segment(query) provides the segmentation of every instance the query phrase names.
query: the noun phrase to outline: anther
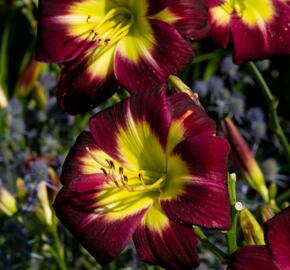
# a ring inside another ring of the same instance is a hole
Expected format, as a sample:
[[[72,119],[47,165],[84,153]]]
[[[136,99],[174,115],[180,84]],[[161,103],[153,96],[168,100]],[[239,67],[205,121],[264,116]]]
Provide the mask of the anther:
[[[142,174],[140,173],[138,174],[139,180],[140,180],[143,187],[147,188],[146,184],[144,183],[144,179]]]
[[[115,170],[115,166],[113,162],[113,161],[106,159],[106,161],[109,165],[110,168],[114,170]]]
[[[94,156],[94,154],[90,149],[89,147],[85,147],[86,150],[93,160],[94,160],[99,164],[104,167],[107,167],[107,165],[102,161],[97,158],[95,154]]]
[[[128,190],[126,191],[133,192],[134,190],[134,189],[128,185],[128,177],[125,175],[121,177],[121,179],[123,186]]]
[[[101,170],[107,178],[107,175],[108,177],[107,171],[103,168],[101,168]]]
[[[86,22],[89,23],[89,19],[91,18],[90,14],[87,18]]]
[[[122,175],[123,175],[124,170],[123,167],[119,167],[119,174]]]

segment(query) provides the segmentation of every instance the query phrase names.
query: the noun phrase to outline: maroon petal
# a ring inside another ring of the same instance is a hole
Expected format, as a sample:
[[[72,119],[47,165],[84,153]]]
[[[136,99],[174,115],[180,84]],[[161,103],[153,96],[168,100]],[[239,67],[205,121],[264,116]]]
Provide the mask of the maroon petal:
[[[160,12],[170,5],[174,0],[161,0],[157,1],[153,0],[147,0],[148,4],[147,15],[150,16]]]
[[[82,58],[67,64],[63,71],[58,87],[57,95],[58,103],[63,110],[71,114],[76,114],[88,112],[114,94],[117,89],[117,83],[114,77],[112,67],[108,67],[104,61],[102,64],[102,58],[91,60],[87,55],[87,58]],[[93,67],[99,65],[100,65],[99,69]],[[101,65],[103,65],[104,69],[100,69]],[[108,57],[105,61],[110,61]],[[104,73],[105,68],[107,69]],[[111,61],[113,61],[112,57]]]
[[[100,174],[98,175],[88,176],[79,182],[69,184],[62,189],[57,196],[53,206],[57,216],[67,228],[78,240],[95,258],[99,263],[104,264],[109,262],[124,248],[139,224],[146,210],[146,209],[129,216],[123,216],[125,218],[113,220],[109,218],[104,214],[98,214],[98,208],[86,203],[86,201],[92,202],[96,197],[96,191],[104,181],[104,176]]]
[[[290,28],[289,24],[290,20],[290,4],[284,1],[274,0],[272,2],[276,13],[273,19],[269,22],[265,22],[264,26],[249,28],[236,14],[233,18],[231,24],[234,49],[234,59],[236,63],[242,63],[246,61],[262,59],[280,55],[286,55],[290,54]]]
[[[174,221],[198,225],[210,228],[229,229],[230,225],[230,209],[227,188],[227,159],[229,151],[228,143],[223,138],[200,136],[185,140],[177,145],[172,155],[177,155],[186,163],[190,170],[190,175],[187,176],[188,180],[184,187],[183,193],[175,198],[161,197],[160,202],[162,207],[168,216]]]
[[[168,221],[167,225],[157,230],[152,227],[146,221],[139,225],[133,236],[133,239],[140,259],[145,262],[152,265],[159,265],[166,269],[178,270],[193,269],[199,265],[199,259],[196,246],[197,246],[197,239],[191,227],[186,227],[175,223],[171,221]],[[154,222],[158,223],[160,221],[155,219]]]
[[[210,29],[210,25],[208,19],[208,10],[206,1],[202,0],[194,0],[196,1],[188,0],[174,0],[167,9],[178,18],[172,25],[177,29],[182,36],[187,38],[196,40],[197,39],[205,38],[208,34]]]
[[[261,270],[259,269],[268,270],[279,270],[274,264],[272,261],[272,257],[270,252],[266,247],[260,246],[248,246],[239,249],[231,256],[230,261],[228,264],[228,270]],[[280,269],[281,270],[285,268]]]
[[[172,117],[173,120],[181,121],[185,129],[185,137],[190,137],[200,135],[206,135],[211,136],[216,133],[216,126],[214,120],[210,119],[204,110],[199,106],[186,94],[180,93],[176,93],[168,98],[170,105]]]
[[[70,151],[67,157],[62,168],[62,172],[60,180],[63,185],[67,184],[76,180],[82,177],[86,174],[85,172],[87,168],[88,164],[86,164],[85,159],[89,154],[87,150],[94,151],[100,150],[89,132],[82,132],[78,137],[74,145]]]
[[[64,19],[66,15],[70,15],[70,8],[73,4],[83,2],[80,0],[75,0],[71,1],[65,0],[60,2],[55,0],[40,0],[39,5],[39,17],[37,39],[36,59],[40,61],[49,62],[62,62],[71,60],[76,58],[77,56],[91,48],[95,43],[88,34],[87,38],[80,38],[77,36],[72,36],[70,33],[70,24],[69,20],[65,21]]]
[[[270,249],[273,255],[274,261],[279,269],[288,270],[290,269],[290,230],[290,207],[287,208],[273,218],[268,221],[265,226],[266,230],[266,236],[268,243]]]
[[[215,8],[216,8],[221,5],[226,1],[223,0],[208,0],[209,10],[209,19],[211,27],[210,33],[209,35],[211,40],[216,44],[221,47],[226,48],[228,45],[230,41],[231,33],[230,22],[230,18],[228,23],[220,21],[220,16],[225,17],[224,15],[227,13],[223,14],[216,15],[216,13]]]
[[[121,128],[131,130],[134,138],[136,142],[140,141],[140,134],[134,132],[136,124],[140,123],[145,125],[149,125],[152,131],[158,138],[162,146],[165,147],[170,121],[170,115],[167,108],[165,92],[161,89],[160,91],[151,91],[141,94],[137,94],[118,104],[93,116],[90,120],[89,127],[95,140],[106,153],[118,160],[126,157],[121,158],[117,143],[117,137]],[[143,146],[146,146],[146,142],[142,140]]]
[[[168,24],[158,20],[149,20],[153,33],[154,41],[147,41],[147,44],[138,44],[139,40],[139,36],[134,36],[133,42],[137,42],[132,48],[137,48],[142,52],[137,61],[131,59],[129,54],[125,48],[126,38],[119,42],[116,53],[114,68],[116,77],[120,83],[131,91],[134,92],[147,89],[161,84],[165,82],[170,74],[176,74],[187,64],[192,60],[193,52],[191,45],[184,40],[178,32],[178,31]],[[148,44],[150,44],[150,48],[146,48]],[[145,33],[139,33],[139,35],[143,35]]]

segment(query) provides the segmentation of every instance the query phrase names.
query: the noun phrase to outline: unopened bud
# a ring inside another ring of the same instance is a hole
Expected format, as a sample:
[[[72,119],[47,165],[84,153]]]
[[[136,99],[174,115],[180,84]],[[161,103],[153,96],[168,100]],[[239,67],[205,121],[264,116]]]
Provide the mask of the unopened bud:
[[[6,96],[3,89],[1,85],[0,86],[0,109],[3,109],[7,107],[8,103]]]
[[[240,213],[239,217],[240,221],[240,225],[242,230],[246,245],[265,245],[264,237],[264,233],[260,225],[252,214],[248,209],[244,208]]]
[[[275,198],[277,194],[278,188],[277,190],[277,185],[274,183],[272,183],[269,188],[269,195],[271,199],[275,199]]]
[[[33,95],[36,101],[37,101],[37,105],[42,109],[44,109],[46,107],[47,103],[47,98],[46,91],[42,84],[38,82],[35,82],[34,88],[33,91]]]
[[[231,146],[231,156],[235,165],[241,174],[250,185],[250,186],[258,192],[264,200],[265,202],[269,202],[269,192],[265,182],[264,176],[261,170],[249,148],[246,142],[233,122],[229,117],[228,117],[223,120],[222,125],[222,129],[225,136],[228,140]]]
[[[263,222],[265,222],[274,217],[275,215],[274,211],[273,211],[272,207],[268,206],[263,206],[261,210]]]
[[[0,186],[0,211],[9,216],[11,216],[15,213],[17,212],[17,204],[15,199],[11,193],[6,189],[2,186]]]
[[[36,81],[40,75],[43,64],[39,62],[36,61],[32,58],[28,63],[22,72],[20,76],[19,80],[17,84],[16,93],[21,96],[27,96],[30,92],[35,84]]]
[[[52,212],[50,207],[48,198],[46,182],[45,181],[41,181],[38,186],[38,193],[37,195],[42,207],[44,211],[45,219],[48,225],[51,225],[52,223]]]
[[[22,178],[17,178],[16,181],[16,192],[19,198],[21,199],[25,197],[28,193],[28,191],[24,181]]]

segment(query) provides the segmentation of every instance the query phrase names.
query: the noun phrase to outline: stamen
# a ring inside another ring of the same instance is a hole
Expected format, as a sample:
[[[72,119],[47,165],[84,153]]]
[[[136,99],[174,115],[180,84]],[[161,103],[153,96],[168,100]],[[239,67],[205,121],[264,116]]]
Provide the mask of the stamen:
[[[144,180],[143,176],[140,172],[138,175],[138,177],[143,187],[145,187],[147,190],[148,188],[145,183]]]
[[[125,174],[124,177],[122,174],[121,181],[123,185],[127,190],[127,191],[132,192],[134,191],[134,189],[128,185],[128,178]]]
[[[107,171],[103,168],[101,168],[101,169],[105,176],[106,178],[108,176]]]
[[[103,167],[108,168],[107,164],[105,163],[101,160],[100,161],[89,148],[90,147],[87,147],[85,148],[88,153],[91,157],[93,159],[99,164]]]

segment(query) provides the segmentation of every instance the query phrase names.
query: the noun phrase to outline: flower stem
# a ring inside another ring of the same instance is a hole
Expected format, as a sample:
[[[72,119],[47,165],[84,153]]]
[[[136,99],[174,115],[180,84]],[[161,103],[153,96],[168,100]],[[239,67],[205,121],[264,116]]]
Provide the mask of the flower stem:
[[[270,127],[275,134],[279,140],[284,150],[284,153],[286,157],[288,162],[290,163],[290,146],[285,134],[280,124],[277,112],[277,109],[279,102],[272,94],[270,89],[267,84],[262,75],[256,66],[254,62],[249,62],[248,64],[247,62],[247,67],[252,74],[256,80],[260,88],[266,99],[267,104],[269,111],[269,121]]]
[[[237,243],[237,229],[238,213],[236,205],[237,204],[236,195],[236,176],[235,174],[232,174],[228,175],[228,189],[230,204],[231,208],[231,212],[232,224],[230,230],[227,232],[226,236],[228,248],[228,254],[231,255],[238,248]]]
[[[286,201],[290,200],[290,189],[287,189],[286,191],[279,195],[276,199],[277,204],[281,204]]]
[[[64,255],[64,248],[61,242],[60,241],[59,236],[56,225],[52,230],[52,233],[55,245],[56,250],[58,257],[57,263],[59,264],[59,269],[62,270],[67,270],[67,268]]]
[[[223,263],[225,263],[227,260],[227,254],[225,253],[220,249],[210,242],[206,236],[203,232],[198,226],[194,226],[194,231],[197,236],[204,246],[209,250]]]

